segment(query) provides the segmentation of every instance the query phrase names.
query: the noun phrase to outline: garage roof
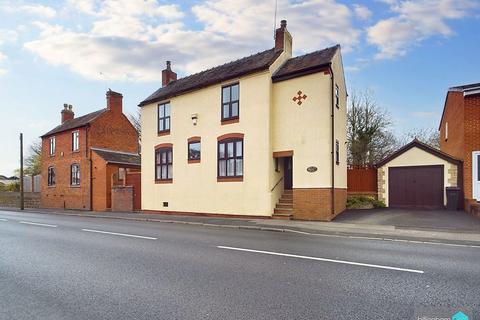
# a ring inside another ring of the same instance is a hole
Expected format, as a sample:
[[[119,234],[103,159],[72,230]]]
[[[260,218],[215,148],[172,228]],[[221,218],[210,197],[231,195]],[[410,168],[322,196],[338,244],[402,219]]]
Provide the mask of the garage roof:
[[[375,165],[378,167],[381,167],[409,150],[416,147],[422,150],[440,158],[451,163],[457,164],[461,164],[463,162],[458,159],[453,157],[448,154],[430,146],[422,142],[415,138],[413,141],[407,144],[393,153],[389,155]]]

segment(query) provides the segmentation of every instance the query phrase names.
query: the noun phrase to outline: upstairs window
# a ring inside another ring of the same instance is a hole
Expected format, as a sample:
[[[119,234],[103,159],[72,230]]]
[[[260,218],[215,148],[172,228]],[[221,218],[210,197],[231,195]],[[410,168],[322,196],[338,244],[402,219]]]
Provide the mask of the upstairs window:
[[[171,119],[170,114],[170,103],[168,102],[169,103],[159,104],[158,107],[158,133],[168,133],[170,130]]]
[[[243,177],[243,139],[237,138],[222,140],[218,142],[218,178]]]
[[[80,147],[79,135],[79,131],[74,131],[72,134],[72,151],[78,151]]]
[[[79,186],[80,184],[80,165],[78,164],[72,164],[71,167],[71,185],[74,186]]]
[[[446,122],[445,127],[445,141],[449,140],[448,139],[448,122]]]
[[[222,87],[222,121],[238,119],[239,117],[239,83],[231,85]]]
[[[337,84],[335,86],[335,102],[336,108],[339,108],[339,98],[340,100],[339,93],[339,88]]]
[[[173,155],[172,148],[160,148],[155,151],[155,179],[160,182],[164,181],[165,182],[172,181],[173,177]]]
[[[188,142],[188,161],[191,162],[199,162],[201,158],[201,144],[200,140],[193,140]]]
[[[55,153],[56,146],[56,142],[55,137],[51,137],[49,140],[49,155],[54,155]]]
[[[336,164],[338,165],[340,162],[340,151],[339,142],[340,141],[336,140],[335,150],[335,154]]]
[[[48,186],[55,186],[55,168],[53,167],[49,167],[48,170],[48,181],[47,179]]]

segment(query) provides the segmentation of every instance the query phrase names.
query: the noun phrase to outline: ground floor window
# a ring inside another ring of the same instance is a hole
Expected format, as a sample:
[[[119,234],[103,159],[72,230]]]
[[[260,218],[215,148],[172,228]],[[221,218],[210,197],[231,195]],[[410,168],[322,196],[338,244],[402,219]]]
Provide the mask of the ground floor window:
[[[218,178],[237,177],[243,177],[243,139],[237,138],[223,140],[218,142]]]
[[[55,186],[55,168],[53,167],[49,167],[48,170],[48,177],[47,182],[48,180],[48,186]]]
[[[173,179],[173,155],[172,148],[161,148],[156,150],[155,159],[155,179],[158,181],[169,181]]]
[[[72,164],[71,167],[71,185],[74,186],[80,185],[80,165],[78,164]]]

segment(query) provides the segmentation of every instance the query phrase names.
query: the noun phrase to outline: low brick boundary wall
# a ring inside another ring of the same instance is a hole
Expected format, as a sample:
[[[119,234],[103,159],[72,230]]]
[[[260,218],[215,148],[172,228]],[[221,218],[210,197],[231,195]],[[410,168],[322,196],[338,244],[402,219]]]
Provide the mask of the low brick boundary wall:
[[[20,192],[0,192],[0,207],[11,207],[20,208]],[[40,193],[24,192],[24,204],[26,208],[40,208]]]
[[[129,212],[133,211],[133,186],[116,186],[112,188],[112,211],[125,212]]]

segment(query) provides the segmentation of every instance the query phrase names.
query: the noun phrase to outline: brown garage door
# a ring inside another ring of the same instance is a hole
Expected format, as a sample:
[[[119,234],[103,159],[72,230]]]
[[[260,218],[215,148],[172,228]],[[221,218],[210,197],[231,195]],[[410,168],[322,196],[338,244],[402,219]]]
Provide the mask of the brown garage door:
[[[389,207],[412,208],[425,208],[434,209],[443,207],[443,199],[444,195],[443,186],[443,165],[437,166],[417,166],[389,168]]]

